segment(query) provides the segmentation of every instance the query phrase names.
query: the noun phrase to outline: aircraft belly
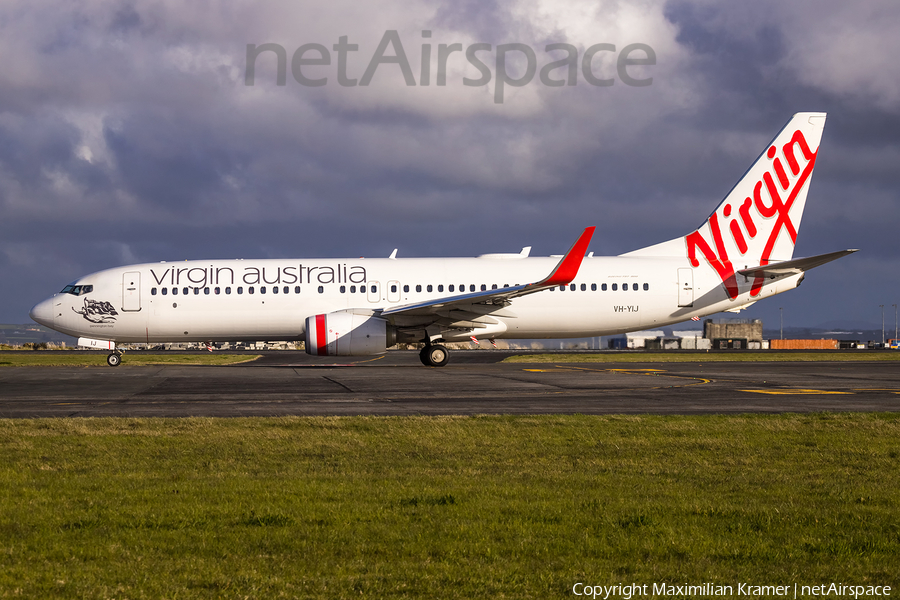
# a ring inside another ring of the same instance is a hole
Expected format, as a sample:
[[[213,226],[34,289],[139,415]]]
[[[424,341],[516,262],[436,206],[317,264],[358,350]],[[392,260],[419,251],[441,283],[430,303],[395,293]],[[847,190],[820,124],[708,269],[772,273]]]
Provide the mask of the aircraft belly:
[[[302,336],[304,316],[295,311],[278,308],[267,308],[235,307],[229,310],[206,310],[202,306],[194,308],[185,306],[171,307],[163,305],[154,309],[144,341],[155,342],[256,340],[285,340],[296,339]]]

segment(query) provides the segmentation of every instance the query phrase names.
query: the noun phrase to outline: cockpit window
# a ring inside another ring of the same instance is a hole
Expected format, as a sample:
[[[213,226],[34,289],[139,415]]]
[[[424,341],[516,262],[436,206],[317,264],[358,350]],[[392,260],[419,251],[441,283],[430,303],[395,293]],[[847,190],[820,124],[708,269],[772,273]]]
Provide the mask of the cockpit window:
[[[71,294],[77,296],[87,294],[93,291],[93,285],[70,285],[72,284],[66,286],[61,292]]]

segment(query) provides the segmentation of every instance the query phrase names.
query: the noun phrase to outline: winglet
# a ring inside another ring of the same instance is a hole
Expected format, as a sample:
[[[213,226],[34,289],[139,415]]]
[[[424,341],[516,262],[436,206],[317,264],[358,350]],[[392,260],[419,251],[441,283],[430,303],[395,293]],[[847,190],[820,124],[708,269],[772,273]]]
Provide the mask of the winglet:
[[[579,238],[562,259],[554,270],[548,277],[533,285],[536,287],[552,287],[558,285],[565,285],[571,282],[576,277],[595,229],[596,227],[592,226],[585,229]]]

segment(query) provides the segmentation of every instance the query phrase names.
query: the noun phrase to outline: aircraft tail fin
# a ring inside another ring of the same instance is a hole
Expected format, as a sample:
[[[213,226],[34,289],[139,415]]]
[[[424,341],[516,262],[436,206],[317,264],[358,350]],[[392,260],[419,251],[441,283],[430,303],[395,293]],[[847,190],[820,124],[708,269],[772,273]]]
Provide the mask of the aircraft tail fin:
[[[737,290],[728,287],[728,280],[734,281],[735,270],[791,260],[826,118],[826,113],[796,113],[701,226],[684,237],[627,253],[622,256],[679,256],[688,258],[692,266],[713,268],[735,297]]]

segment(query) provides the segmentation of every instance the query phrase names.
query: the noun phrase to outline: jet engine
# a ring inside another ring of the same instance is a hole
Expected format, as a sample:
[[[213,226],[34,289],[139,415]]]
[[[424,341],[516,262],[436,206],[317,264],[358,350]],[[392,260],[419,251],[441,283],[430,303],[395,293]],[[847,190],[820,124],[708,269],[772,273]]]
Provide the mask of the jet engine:
[[[307,354],[325,356],[343,356],[366,355],[381,353],[397,342],[393,327],[384,319],[366,314],[357,314],[346,311],[327,313],[306,318],[305,339],[305,346]]]

